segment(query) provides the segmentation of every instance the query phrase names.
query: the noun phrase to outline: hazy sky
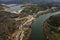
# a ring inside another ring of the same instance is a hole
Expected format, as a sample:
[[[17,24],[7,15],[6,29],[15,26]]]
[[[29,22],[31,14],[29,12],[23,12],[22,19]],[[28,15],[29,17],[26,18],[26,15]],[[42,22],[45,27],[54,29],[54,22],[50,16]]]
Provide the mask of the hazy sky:
[[[1,0],[4,1],[14,1],[12,0]],[[60,1],[60,0],[53,0],[56,1]],[[15,1],[16,1],[17,0],[15,0]],[[37,1],[38,1],[39,0],[37,0]]]
[[[3,1],[15,1],[13,0],[0,0]],[[53,0],[54,1],[57,2],[55,1],[60,2],[60,0]],[[52,0],[44,0],[47,1],[52,1]],[[14,0],[16,1],[18,0]],[[38,1],[40,0],[36,0]]]
[[[15,1],[13,0],[0,0],[3,1]]]

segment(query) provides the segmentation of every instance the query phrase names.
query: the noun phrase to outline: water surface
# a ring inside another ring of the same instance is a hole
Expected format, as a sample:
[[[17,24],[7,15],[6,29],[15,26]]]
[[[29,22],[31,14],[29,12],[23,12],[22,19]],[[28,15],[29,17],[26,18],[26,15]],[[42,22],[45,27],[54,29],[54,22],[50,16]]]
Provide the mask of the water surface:
[[[34,21],[33,25],[32,23],[32,32],[31,36],[29,40],[44,40],[45,39],[43,31],[43,22],[48,18],[53,15],[58,14],[60,14],[60,12],[56,12],[54,13],[50,13],[39,16],[40,17],[35,20],[37,21]]]

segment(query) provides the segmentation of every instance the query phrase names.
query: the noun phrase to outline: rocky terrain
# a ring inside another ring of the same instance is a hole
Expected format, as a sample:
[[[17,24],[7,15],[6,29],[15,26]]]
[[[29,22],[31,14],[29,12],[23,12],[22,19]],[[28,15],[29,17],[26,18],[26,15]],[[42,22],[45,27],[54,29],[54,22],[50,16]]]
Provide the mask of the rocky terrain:
[[[28,20],[26,18],[19,20],[14,19],[19,17],[20,16],[16,14],[3,11],[0,11],[0,40],[16,40],[21,39],[19,40],[27,40],[29,38],[25,38],[23,39],[23,37],[26,36],[27,37],[29,37],[31,30],[31,26],[27,25],[25,25],[21,27],[22,24]],[[19,34],[20,36],[18,36]],[[26,33],[25,34],[25,32],[26,32]],[[24,36],[23,36],[22,35],[24,35]],[[20,37],[20,38],[19,39],[19,37]]]

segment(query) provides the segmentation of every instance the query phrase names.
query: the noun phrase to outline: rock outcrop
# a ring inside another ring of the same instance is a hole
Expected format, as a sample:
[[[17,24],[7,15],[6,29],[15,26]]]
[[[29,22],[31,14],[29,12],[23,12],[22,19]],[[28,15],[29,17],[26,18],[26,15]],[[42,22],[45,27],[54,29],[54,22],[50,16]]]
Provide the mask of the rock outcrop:
[[[22,24],[28,20],[26,19],[16,20],[16,17],[17,19],[20,15],[8,12],[2,11],[0,11],[0,40],[27,40],[31,33],[31,26],[27,25],[28,26],[25,25],[21,27]],[[19,17],[19,19],[20,19],[20,18]],[[23,35],[25,36],[22,36]]]

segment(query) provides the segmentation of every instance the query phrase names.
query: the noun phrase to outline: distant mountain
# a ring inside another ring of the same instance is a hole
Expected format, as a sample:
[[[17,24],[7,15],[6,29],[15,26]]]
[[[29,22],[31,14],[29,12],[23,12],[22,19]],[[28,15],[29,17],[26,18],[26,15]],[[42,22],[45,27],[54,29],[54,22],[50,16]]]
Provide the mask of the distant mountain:
[[[44,2],[42,3],[46,2],[50,3],[51,2],[60,2],[60,0],[0,0],[0,2],[7,3],[37,3]]]

